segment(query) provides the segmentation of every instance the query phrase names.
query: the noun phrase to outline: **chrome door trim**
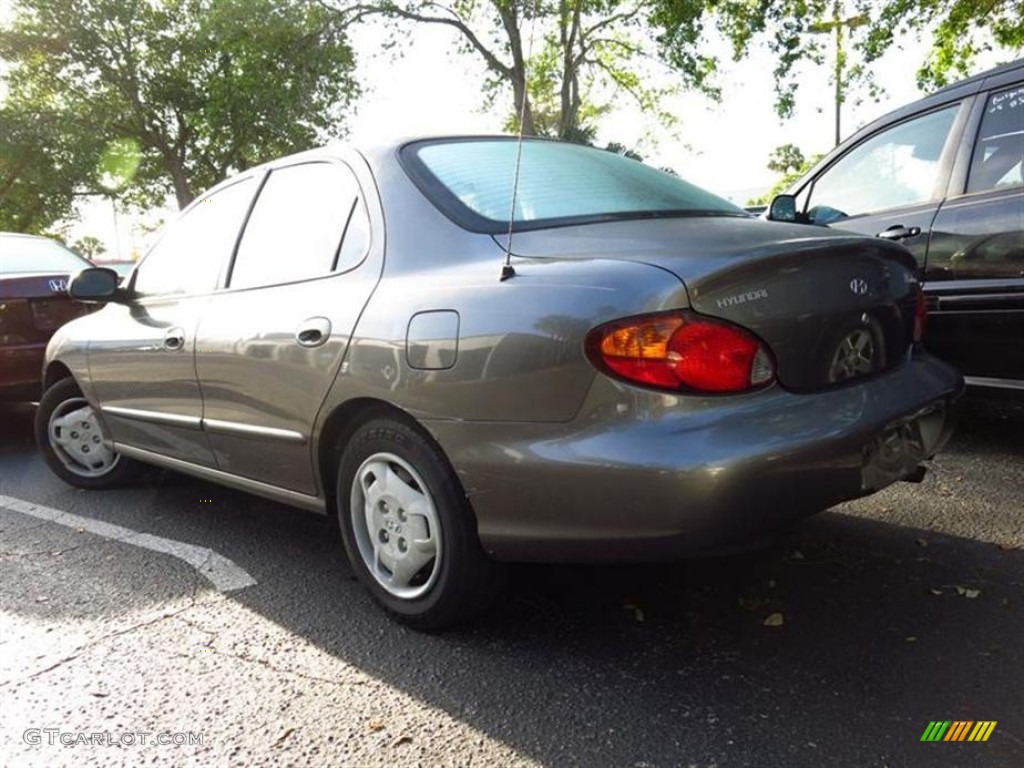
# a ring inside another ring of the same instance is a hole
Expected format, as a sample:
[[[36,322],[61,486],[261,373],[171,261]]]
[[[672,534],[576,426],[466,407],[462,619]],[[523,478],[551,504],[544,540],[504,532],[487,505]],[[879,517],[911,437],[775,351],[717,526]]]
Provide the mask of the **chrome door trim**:
[[[1015,379],[973,376],[965,376],[965,381],[968,386],[1019,390],[1024,391],[1024,381]]]
[[[281,488],[265,483],[189,462],[142,449],[114,442],[113,449],[123,455],[149,464],[176,471],[269,499],[278,502],[310,511],[327,514],[326,503],[323,498]]]
[[[268,438],[287,442],[303,444],[307,442],[307,437],[298,431],[252,425],[229,421],[202,418],[202,427],[208,431],[221,434]]]
[[[104,405],[100,407],[103,413],[124,418],[154,423],[200,430],[202,426],[200,417],[196,417],[145,410]]]

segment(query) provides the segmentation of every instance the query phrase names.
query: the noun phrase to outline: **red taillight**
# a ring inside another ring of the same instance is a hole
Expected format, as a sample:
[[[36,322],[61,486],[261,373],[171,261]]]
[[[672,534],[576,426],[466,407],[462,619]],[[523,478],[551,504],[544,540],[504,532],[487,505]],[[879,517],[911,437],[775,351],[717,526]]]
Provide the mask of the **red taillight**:
[[[679,312],[628,318],[598,327],[588,335],[587,349],[591,360],[606,371],[631,382],[665,389],[723,393],[735,393],[765,386],[775,379],[774,363],[765,345],[750,333],[730,324],[688,313]]]
[[[914,343],[920,343],[922,342],[927,322],[927,305],[922,290],[918,286],[914,316],[913,333],[913,339]]]

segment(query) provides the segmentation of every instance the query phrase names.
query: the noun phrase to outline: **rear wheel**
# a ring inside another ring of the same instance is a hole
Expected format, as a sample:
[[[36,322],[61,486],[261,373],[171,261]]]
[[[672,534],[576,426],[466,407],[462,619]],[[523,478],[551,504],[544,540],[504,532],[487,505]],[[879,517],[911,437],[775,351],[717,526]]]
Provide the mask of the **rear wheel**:
[[[115,452],[94,408],[84,397],[73,379],[65,378],[55,383],[44,393],[35,416],[34,430],[38,447],[51,470],[70,485],[90,489],[100,489],[120,486],[138,474],[139,465]]]
[[[399,420],[378,417],[358,428],[341,455],[337,492],[339,521],[348,558],[360,579],[380,603],[399,620],[418,629],[442,629],[475,617],[489,605],[498,590],[500,567],[484,553],[477,536],[474,518],[458,481],[438,447],[424,435]]]

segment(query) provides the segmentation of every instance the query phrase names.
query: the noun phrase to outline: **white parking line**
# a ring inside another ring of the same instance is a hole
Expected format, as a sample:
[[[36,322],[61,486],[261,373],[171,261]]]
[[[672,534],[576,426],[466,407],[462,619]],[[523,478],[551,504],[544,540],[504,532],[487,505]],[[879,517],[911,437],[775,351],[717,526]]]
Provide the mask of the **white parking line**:
[[[0,495],[0,507],[45,521],[85,531],[112,540],[170,555],[192,566],[220,592],[229,592],[239,590],[257,583],[246,571],[224,556],[210,549],[136,531],[131,529],[3,495]]]

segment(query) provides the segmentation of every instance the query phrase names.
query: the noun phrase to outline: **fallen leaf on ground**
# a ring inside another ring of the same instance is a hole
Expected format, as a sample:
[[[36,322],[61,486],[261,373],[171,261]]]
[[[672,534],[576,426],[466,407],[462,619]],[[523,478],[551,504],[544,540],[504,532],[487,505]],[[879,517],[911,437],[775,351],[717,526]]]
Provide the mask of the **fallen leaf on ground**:
[[[969,599],[977,598],[980,594],[980,590],[974,589],[965,589],[963,596]]]
[[[288,728],[274,741],[275,745],[278,745],[282,743],[290,736],[295,732],[295,728]]]
[[[383,730],[386,726],[383,722],[374,720],[368,723],[368,727],[370,730],[375,732]]]
[[[763,626],[778,627],[784,625],[784,615],[780,612],[770,614],[764,621]]]
[[[904,638],[907,643],[912,643],[916,642],[918,638],[915,636],[908,636]]]
[[[934,588],[929,590],[932,595],[936,595],[939,596],[943,594],[943,591],[940,589],[934,589]]]
[[[393,741],[391,745],[392,747],[396,747],[413,741],[412,737],[408,735],[402,735]]]
[[[624,610],[632,612],[634,617],[637,622],[643,622],[645,619],[644,611],[639,607],[633,604],[628,603],[623,605]]]

